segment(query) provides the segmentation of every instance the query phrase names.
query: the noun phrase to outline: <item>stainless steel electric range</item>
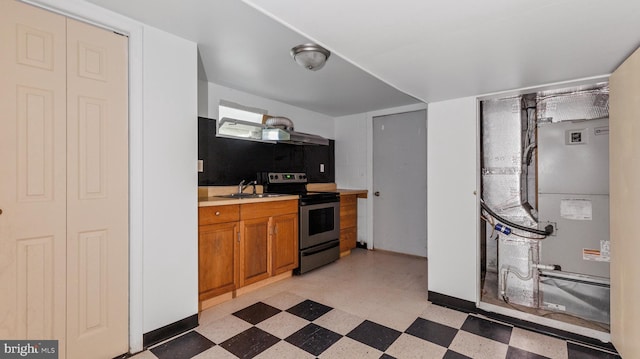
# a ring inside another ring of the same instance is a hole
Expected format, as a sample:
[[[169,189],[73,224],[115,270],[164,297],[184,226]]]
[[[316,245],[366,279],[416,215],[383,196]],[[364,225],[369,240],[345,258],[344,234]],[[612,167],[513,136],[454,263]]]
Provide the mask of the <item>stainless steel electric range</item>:
[[[294,172],[260,172],[257,180],[263,185],[265,193],[295,194],[300,195],[299,204],[299,267],[294,271],[297,275],[304,273],[339,259],[340,255],[339,240],[340,231],[339,194],[335,192],[310,192],[306,190],[307,178],[306,173]]]

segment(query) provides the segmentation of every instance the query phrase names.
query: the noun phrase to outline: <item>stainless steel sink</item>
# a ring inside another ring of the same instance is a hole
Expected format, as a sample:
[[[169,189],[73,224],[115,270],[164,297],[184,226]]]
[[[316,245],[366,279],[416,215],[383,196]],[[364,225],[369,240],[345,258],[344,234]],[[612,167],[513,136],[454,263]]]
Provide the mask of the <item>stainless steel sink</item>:
[[[268,193],[265,193],[261,194],[252,195],[257,197],[255,198],[265,198],[276,197],[285,196],[288,194],[280,194]]]
[[[222,198],[241,199],[250,198],[248,199],[257,198],[270,198],[275,197],[284,196],[284,194],[278,194],[268,193],[256,194],[240,193],[242,194],[236,193],[232,193],[234,194],[214,196],[217,197]]]

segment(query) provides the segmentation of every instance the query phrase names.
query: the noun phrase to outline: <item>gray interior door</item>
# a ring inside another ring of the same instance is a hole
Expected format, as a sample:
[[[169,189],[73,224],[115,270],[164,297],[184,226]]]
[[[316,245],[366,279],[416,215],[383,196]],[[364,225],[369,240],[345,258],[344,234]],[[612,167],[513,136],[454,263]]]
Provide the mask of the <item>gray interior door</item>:
[[[377,117],[373,118],[373,222],[373,248],[426,257],[427,253],[427,238],[426,209],[427,205],[426,188],[426,110]]]

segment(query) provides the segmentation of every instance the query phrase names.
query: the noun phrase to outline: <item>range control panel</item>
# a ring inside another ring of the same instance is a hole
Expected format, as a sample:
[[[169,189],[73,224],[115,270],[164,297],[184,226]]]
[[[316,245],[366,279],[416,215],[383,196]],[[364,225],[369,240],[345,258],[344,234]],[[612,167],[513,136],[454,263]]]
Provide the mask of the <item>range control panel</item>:
[[[266,177],[263,173],[263,180],[267,183],[274,184],[297,183],[307,183],[307,177],[305,173],[289,172],[270,172],[266,173]]]

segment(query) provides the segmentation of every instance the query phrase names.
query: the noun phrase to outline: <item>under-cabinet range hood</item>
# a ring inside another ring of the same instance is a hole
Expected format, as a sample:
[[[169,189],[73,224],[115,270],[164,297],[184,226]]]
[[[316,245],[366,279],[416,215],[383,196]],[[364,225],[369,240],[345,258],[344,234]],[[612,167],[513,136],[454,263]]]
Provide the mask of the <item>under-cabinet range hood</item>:
[[[266,128],[262,130],[262,136],[263,140],[272,141],[276,141],[280,143],[286,143],[298,145],[329,145],[329,140],[320,136],[316,135],[277,128]]]
[[[254,122],[241,120],[225,117],[224,117],[218,121],[216,136],[255,141],[262,142],[268,142],[275,143],[275,141],[269,141],[263,140],[262,130],[266,127],[263,124]]]
[[[263,139],[274,140],[283,143],[287,143],[299,145],[329,145],[329,140],[317,135],[299,132],[294,131],[294,124],[289,118],[278,116],[268,116],[264,115],[263,121],[267,127],[263,131]]]
[[[271,143],[285,143],[297,145],[329,145],[329,140],[317,135],[299,132],[294,131],[292,126],[281,128],[259,123],[223,117],[219,122],[217,128],[217,136]]]

